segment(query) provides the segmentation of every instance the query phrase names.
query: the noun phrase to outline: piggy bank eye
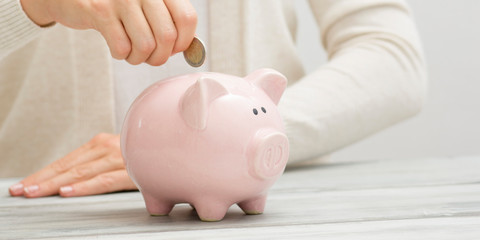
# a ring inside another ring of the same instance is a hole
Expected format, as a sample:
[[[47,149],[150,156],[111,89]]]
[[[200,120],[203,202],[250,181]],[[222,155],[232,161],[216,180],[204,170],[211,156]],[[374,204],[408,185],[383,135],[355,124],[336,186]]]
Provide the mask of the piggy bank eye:
[[[262,112],[266,113],[266,109],[263,107],[261,107]]]
[[[255,108],[253,108],[253,112],[256,116],[258,114],[258,110]]]

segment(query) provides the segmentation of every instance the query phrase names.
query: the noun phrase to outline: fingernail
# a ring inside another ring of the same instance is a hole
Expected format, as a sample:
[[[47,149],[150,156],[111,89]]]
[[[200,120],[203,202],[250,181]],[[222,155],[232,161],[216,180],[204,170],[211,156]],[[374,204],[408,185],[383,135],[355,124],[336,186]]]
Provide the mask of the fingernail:
[[[60,192],[66,194],[67,194],[73,191],[73,188],[70,186],[64,186],[60,188]]]
[[[19,195],[23,193],[23,184],[21,183],[17,183],[13,185],[9,188],[9,189],[12,195]]]
[[[39,186],[37,185],[30,185],[32,186],[25,187],[24,190],[25,193],[30,194],[35,193],[37,190],[38,192]]]

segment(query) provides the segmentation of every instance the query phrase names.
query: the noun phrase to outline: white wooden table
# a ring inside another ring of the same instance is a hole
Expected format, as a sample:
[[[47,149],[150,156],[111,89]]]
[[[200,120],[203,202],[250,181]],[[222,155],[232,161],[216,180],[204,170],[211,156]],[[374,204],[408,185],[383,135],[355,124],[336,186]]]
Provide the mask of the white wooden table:
[[[0,179],[0,239],[142,239],[418,239],[480,239],[480,156],[464,157],[433,159],[387,160],[333,163],[290,169],[285,173],[270,192],[265,214],[256,216],[245,216],[237,206],[231,207],[223,221],[211,223],[199,221],[194,211],[187,205],[177,205],[168,217],[152,217],[147,214],[140,192],[127,192],[77,198],[52,197],[36,199],[13,198],[8,196],[8,187],[19,179]]]

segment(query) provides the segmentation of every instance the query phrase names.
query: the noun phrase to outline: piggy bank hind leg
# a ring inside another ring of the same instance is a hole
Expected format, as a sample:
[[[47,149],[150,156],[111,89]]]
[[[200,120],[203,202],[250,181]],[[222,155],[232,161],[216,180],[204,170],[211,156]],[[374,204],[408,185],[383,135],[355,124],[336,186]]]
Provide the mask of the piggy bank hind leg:
[[[169,214],[172,209],[174,205],[174,203],[162,199],[158,199],[148,194],[142,193],[146,206],[147,210],[151,216],[165,216]]]
[[[246,200],[238,203],[237,205],[248,215],[252,215],[261,214],[263,213],[266,201],[266,195],[262,195],[262,196]]]
[[[220,203],[215,201],[204,201],[202,202],[198,202],[190,205],[192,205],[192,206],[196,211],[201,221],[209,222],[213,222],[222,220],[226,214],[230,205],[224,203]]]

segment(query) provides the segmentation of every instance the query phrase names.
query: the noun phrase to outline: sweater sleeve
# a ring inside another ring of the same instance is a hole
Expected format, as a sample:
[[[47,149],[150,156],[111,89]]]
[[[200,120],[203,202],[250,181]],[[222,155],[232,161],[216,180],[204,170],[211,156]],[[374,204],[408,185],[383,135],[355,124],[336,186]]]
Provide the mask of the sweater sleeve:
[[[401,0],[344,0],[340,1],[320,0],[311,0],[310,4],[321,32],[322,43],[328,55],[328,63],[309,74],[288,89],[280,102],[279,107],[284,119],[291,147],[290,163],[305,159],[309,159],[329,153],[350,144],[413,115],[419,111],[424,101],[426,88],[426,72],[420,43],[412,17],[405,2]]]
[[[31,41],[41,33],[44,29],[30,20],[23,10],[19,0],[0,0],[0,59],[3,59],[7,55]]]

